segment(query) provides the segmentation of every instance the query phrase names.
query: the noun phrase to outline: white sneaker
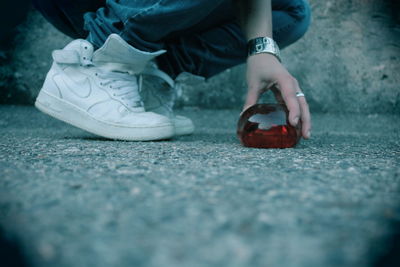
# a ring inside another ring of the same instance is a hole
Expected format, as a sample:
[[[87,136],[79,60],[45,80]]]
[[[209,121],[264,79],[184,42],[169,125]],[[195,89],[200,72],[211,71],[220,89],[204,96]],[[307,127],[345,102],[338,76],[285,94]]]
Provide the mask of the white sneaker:
[[[43,86],[35,102],[37,108],[45,113],[91,133],[108,138],[115,139],[136,141],[155,140],[170,138],[174,135],[174,126],[169,118],[152,112],[145,112],[139,92],[138,78],[137,73],[141,72],[149,61],[165,51],[160,51],[152,53],[140,51],[132,47],[116,34],[111,34],[102,47],[95,51],[88,41],[80,39],[73,41],[62,50],[53,51],[53,64],[47,75]]]
[[[152,76],[151,81],[146,81],[145,85],[142,84],[143,80],[141,79],[139,84],[141,97],[142,97],[146,111],[149,111],[169,117],[173,123],[176,136],[193,134],[195,127],[191,119],[186,117],[174,114],[173,109],[179,84],[173,80],[169,75],[158,69],[157,65],[153,63],[148,65],[142,73],[142,75]],[[154,79],[154,77],[160,78],[156,81]],[[160,81],[166,82],[162,85]]]

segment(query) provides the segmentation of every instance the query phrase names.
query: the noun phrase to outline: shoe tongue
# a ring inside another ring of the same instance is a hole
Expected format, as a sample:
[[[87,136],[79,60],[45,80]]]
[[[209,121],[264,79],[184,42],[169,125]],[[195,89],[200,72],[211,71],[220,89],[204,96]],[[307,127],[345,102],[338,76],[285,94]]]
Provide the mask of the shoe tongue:
[[[111,34],[106,41],[103,46],[94,52],[93,57],[93,64],[100,66],[104,66],[104,67],[121,71],[128,71],[131,73],[140,73],[145,67],[149,61],[157,56],[167,52],[164,50],[153,52],[147,52],[139,50],[133,47],[123,40],[119,35],[115,34]]]

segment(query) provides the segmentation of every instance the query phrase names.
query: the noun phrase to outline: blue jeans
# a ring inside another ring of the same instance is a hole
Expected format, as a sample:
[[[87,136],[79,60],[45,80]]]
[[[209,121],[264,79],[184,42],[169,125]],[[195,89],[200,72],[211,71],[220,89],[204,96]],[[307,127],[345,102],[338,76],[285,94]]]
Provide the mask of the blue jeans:
[[[157,58],[158,67],[174,77],[183,71],[206,77],[210,77],[228,68],[245,62],[247,57],[246,40],[235,16],[237,12],[232,4],[232,0],[213,0],[191,1],[163,0],[80,0],[34,0],[35,7],[58,29],[74,38],[86,38],[96,46],[100,47],[111,33],[116,33],[137,49],[145,51],[167,50],[167,52]],[[306,0],[272,0],[273,36],[281,49],[293,43],[303,36],[309,27],[311,15],[310,8]]]

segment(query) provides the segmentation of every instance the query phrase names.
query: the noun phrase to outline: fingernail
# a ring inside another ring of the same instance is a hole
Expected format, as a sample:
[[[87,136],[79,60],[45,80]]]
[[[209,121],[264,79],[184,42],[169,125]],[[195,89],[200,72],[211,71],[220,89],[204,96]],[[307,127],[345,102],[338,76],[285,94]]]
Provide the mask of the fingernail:
[[[311,132],[309,130],[307,133],[307,138],[310,138],[311,136]]]

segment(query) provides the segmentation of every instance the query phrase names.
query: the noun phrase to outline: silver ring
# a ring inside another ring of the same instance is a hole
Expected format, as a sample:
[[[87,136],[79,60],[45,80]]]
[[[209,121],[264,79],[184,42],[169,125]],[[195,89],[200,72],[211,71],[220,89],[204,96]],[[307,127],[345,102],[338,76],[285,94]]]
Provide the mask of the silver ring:
[[[304,93],[299,91],[300,92],[296,92],[296,97],[305,97]]]

